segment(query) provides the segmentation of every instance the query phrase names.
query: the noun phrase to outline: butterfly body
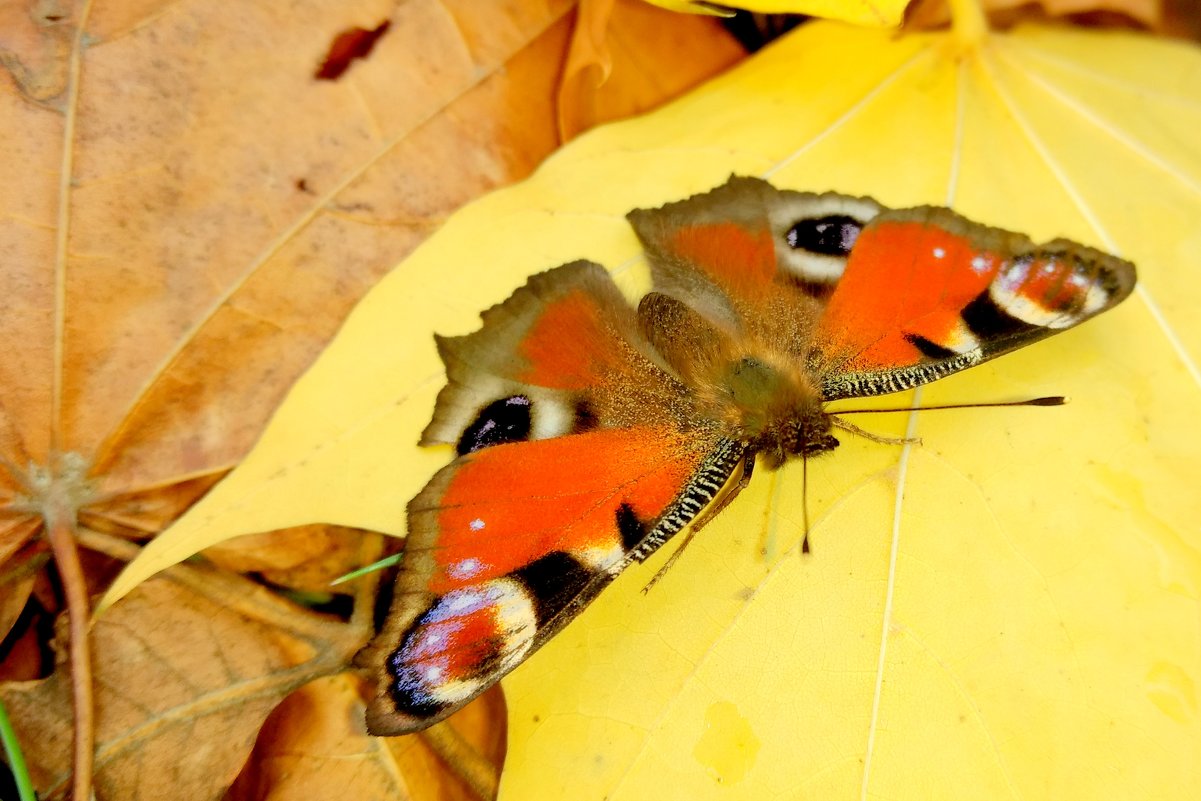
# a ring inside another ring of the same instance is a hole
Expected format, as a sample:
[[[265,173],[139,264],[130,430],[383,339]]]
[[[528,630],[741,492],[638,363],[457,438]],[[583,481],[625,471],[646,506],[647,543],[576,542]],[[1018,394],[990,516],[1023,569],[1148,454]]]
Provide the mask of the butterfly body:
[[[386,625],[360,659],[378,673],[380,690],[368,710],[368,726],[376,734],[403,734],[442,719],[499,679],[563,627],[629,564],[644,560],[708,509],[721,507],[724,488],[748,476],[757,458],[770,468],[835,449],[834,427],[848,427],[826,408],[834,400],[900,391],[937,379],[1081,322],[1121,301],[1134,287],[1133,265],[1065,239],[1038,246],[1019,234],[974,224],[945,208],[888,210],[868,198],[780,191],[757,179],[734,178],[713,191],[629,217],[650,261],[653,289],[634,306],[599,265],[578,261],[534,276],[505,302],[483,313],[483,328],[470,336],[436,339],[449,377],[421,443],[453,445],[458,456],[410,502],[405,558]]]
[[[819,384],[805,367],[803,351],[806,342],[804,308],[791,307],[792,336],[785,339],[766,340],[738,330],[724,330],[705,320],[682,301],[653,291],[643,298],[638,309],[640,327],[650,345],[665,364],[667,371],[680,380],[680,395],[689,401],[683,421],[695,421],[712,426],[720,436],[741,442],[750,453],[763,453],[775,467],[789,457],[826,450],[836,444],[827,436],[831,426],[824,409]]]

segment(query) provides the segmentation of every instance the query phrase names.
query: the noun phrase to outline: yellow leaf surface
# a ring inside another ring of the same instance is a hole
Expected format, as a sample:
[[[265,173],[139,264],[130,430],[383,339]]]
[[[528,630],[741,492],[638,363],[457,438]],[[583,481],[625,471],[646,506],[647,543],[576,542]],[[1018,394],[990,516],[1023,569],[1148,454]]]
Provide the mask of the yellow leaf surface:
[[[467,206],[372,291],[289,397],[250,456],[172,529],[159,536],[113,587],[110,600],[160,568],[231,535],[320,521],[402,533],[404,505],[450,454],[413,447],[444,378],[429,333],[461,334],[478,328],[478,311],[503,299],[531,273],[584,255],[610,266],[625,289],[645,288],[644,264],[622,214],[713,187],[733,172],[766,176],[782,187],[872,194],[888,206],[946,202],[973,218],[1047,239],[1061,234],[1126,255],[1140,265],[1135,297],[1097,321],[924,389],[921,403],[1001,400],[1059,393],[1074,399],[1066,408],[970,410],[871,418],[873,431],[920,434],[925,445],[901,449],[852,440],[810,466],[811,556],[798,554],[802,515],[800,465],[757,478],[647,596],[639,592],[667,554],[625,574],[568,628],[505,681],[511,724],[502,798],[644,798],[666,786],[680,797],[965,797],[1181,798],[1201,788],[1197,685],[1201,671],[1201,520],[1199,403],[1201,216],[1201,53],[1194,47],[1132,35],[1026,28],[965,48],[951,33],[903,36],[825,23],[805,27],[689,97],[647,117],[593,131],[560,151],[528,181]],[[877,400],[905,406],[912,395]]]
[[[762,13],[793,13],[843,21],[858,25],[888,27],[899,25],[909,0],[645,0],[650,3],[674,11],[703,14],[728,14],[733,8]]]

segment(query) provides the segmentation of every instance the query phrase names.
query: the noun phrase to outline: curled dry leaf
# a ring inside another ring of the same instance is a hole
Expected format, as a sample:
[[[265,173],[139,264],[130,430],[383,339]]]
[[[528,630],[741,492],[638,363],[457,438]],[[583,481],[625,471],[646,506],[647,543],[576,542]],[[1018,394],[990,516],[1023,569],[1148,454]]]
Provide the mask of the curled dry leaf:
[[[5,639],[22,612],[31,593],[36,577],[29,571],[26,575],[16,575],[10,576],[0,582],[0,634],[0,640]]]
[[[314,593],[327,593],[333,591],[347,591],[346,587],[331,587],[331,582],[361,566],[359,548],[364,532],[345,527],[316,524],[251,535],[214,546],[205,552],[206,558],[213,563],[238,573],[256,573],[272,584]]]
[[[97,621],[93,630],[97,708],[95,788],[101,799],[174,798],[219,799],[240,770],[264,720],[281,699],[299,686],[342,669],[366,632],[296,607],[247,580],[210,569],[180,568],[141,587],[122,604]],[[0,686],[0,692],[25,751],[36,786],[44,798],[61,793],[69,779],[72,726],[69,673],[62,666],[48,679]]]
[[[364,725],[365,700],[375,691],[370,682],[345,674],[311,683],[288,697],[268,718],[244,770],[232,788],[227,801],[303,801],[316,798],[404,798],[416,801],[478,801],[491,795],[474,789],[461,777],[470,767],[450,765],[419,736],[378,738],[367,735]],[[504,752],[504,703],[498,688],[484,696],[447,722],[485,765],[494,783]]]
[[[674,65],[661,54],[676,53],[687,59],[702,45],[705,50],[704,64],[708,75],[736,62],[746,54],[730,36],[702,35],[719,23],[694,17],[683,21],[639,0],[583,0],[578,5],[570,45],[557,92],[557,117],[561,141],[565,141],[605,120],[611,120],[654,107],[697,83],[697,70],[686,61]],[[631,81],[629,74],[633,65],[640,65],[638,82]],[[645,59],[650,53],[659,54],[658,65],[648,64]]]

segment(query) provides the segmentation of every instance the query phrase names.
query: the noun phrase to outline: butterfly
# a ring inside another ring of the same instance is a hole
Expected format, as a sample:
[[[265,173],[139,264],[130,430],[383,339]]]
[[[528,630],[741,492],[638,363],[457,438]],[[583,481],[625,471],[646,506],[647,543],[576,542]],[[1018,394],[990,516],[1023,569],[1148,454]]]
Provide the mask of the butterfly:
[[[837,430],[866,433],[824,409],[831,401],[903,391],[936,380],[1085,321],[1123,300],[1135,286],[1135,266],[1124,260],[1062,238],[1039,245],[1023,235],[974,223],[944,207],[888,209],[870,198],[780,190],[757,178],[736,177],[705,194],[627,215],[649,261],[653,289],[634,307],[601,265],[581,260],[535,275],[504,302],[482,313],[482,329],[463,337],[435,339],[448,376],[420,444],[453,446],[457,455],[407,506],[408,535],[388,618],[359,661],[374,670],[379,687],[367,710],[368,729],[379,736],[413,732],[443,719],[499,680],[567,624],[627,566],[644,560],[680,531],[706,523],[749,480],[757,460],[769,468],[834,450]]]

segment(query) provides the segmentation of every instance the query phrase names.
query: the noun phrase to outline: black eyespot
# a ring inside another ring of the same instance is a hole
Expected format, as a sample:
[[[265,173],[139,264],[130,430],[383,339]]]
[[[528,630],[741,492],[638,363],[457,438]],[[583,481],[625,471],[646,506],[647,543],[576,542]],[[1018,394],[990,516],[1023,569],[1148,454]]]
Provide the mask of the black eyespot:
[[[529,397],[518,395],[495,401],[483,409],[472,423],[463,433],[457,445],[457,451],[460,456],[490,446],[529,439],[531,427],[531,403]]]
[[[837,256],[844,256],[849,253],[856,241],[862,228],[862,223],[854,218],[846,215],[832,215],[824,217],[798,220],[787,232],[786,239],[791,248],[805,250],[822,255]]]

